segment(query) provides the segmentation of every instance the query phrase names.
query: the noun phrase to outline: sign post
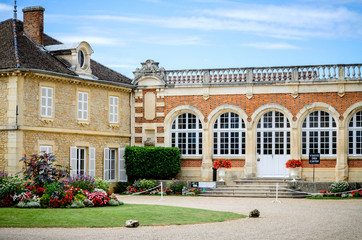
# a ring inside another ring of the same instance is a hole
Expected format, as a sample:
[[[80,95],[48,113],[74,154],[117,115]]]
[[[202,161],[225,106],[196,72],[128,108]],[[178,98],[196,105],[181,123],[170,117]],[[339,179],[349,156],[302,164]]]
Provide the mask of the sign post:
[[[315,179],[315,164],[320,164],[320,153],[310,153],[309,156],[309,164],[313,164],[313,183]]]

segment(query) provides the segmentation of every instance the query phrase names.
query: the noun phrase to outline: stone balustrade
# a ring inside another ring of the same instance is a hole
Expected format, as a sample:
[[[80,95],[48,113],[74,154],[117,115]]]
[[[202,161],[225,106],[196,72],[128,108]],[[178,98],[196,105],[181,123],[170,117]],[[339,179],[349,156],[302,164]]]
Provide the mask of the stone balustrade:
[[[332,80],[336,81],[347,80],[362,80],[361,71],[362,73],[362,64],[342,64],[338,65],[321,65],[299,66],[266,67],[254,68],[234,68],[212,69],[198,69],[176,70],[169,70],[165,71],[166,83],[169,85],[179,85],[202,84],[222,84],[245,83],[253,83],[284,82],[311,81],[327,81]]]

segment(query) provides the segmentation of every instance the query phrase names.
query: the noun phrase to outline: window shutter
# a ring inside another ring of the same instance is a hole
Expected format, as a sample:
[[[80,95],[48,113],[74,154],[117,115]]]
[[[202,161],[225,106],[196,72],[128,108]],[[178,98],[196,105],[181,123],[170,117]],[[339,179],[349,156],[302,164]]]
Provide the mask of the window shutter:
[[[89,149],[89,175],[95,177],[95,148],[91,147]]]
[[[104,151],[104,172],[103,179],[105,180],[109,180],[109,166],[110,168],[109,164],[110,160],[109,162],[109,148],[105,148]]]
[[[119,109],[118,111],[119,106],[118,108],[119,103],[118,101],[118,97],[115,97],[114,100],[114,109],[113,111],[114,115],[114,119],[113,119],[115,123],[118,123],[118,115]]]
[[[47,98],[48,96],[47,103],[47,115],[48,117],[52,117],[52,111],[53,101],[52,103],[53,97],[53,88],[48,88],[48,94]]]
[[[70,147],[70,168],[71,168],[70,172],[70,176],[75,176],[77,171],[77,147]]]
[[[82,106],[83,108],[82,103],[82,93],[80,92],[78,92],[78,119],[82,119]]]
[[[113,110],[113,98],[114,97],[110,96],[109,101],[109,119],[110,123],[113,123],[114,122],[114,118],[113,115],[114,117]]]
[[[125,164],[125,160],[124,156],[125,152],[125,148],[118,148],[118,160],[119,158],[118,167],[118,180],[121,182],[127,182],[128,180],[127,174],[126,173]]]
[[[88,120],[88,93],[83,93],[84,95],[84,101],[83,116],[83,120]]]

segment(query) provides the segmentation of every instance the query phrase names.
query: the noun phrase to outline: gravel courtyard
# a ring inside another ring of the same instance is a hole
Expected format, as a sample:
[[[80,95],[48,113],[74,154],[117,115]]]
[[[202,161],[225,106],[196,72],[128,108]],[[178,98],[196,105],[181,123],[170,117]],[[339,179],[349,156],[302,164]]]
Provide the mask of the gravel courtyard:
[[[359,239],[362,234],[362,200],[358,199],[348,200],[318,200],[296,199],[280,199],[282,203],[272,203],[272,198],[237,198],[181,197],[165,196],[162,202],[158,196],[119,196],[120,200],[127,203],[153,204],[188,207],[240,213],[247,215],[252,209],[258,209],[262,215],[258,218],[248,218],[218,223],[212,223],[189,225],[155,226],[151,227],[141,226],[132,230],[124,227],[114,228],[39,228],[0,228],[0,239]]]

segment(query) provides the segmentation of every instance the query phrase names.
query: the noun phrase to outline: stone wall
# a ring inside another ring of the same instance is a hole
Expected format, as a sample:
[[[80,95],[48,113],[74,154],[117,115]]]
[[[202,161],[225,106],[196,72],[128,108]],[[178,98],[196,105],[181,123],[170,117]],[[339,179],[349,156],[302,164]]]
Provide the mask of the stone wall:
[[[1,77],[0,78],[0,126],[3,125],[7,125],[8,121],[7,120],[7,111],[8,107],[7,92],[7,78]]]
[[[131,144],[129,138],[116,137],[100,136],[89,135],[71,134],[53,133],[49,133],[30,131],[24,131],[24,153],[28,155],[38,153],[40,144],[52,144],[53,148],[53,153],[56,157],[56,163],[65,166],[70,167],[70,147],[85,147],[87,150],[87,160],[89,160],[88,151],[90,146],[96,148],[96,177],[103,178],[103,161],[104,159],[103,154],[104,148],[123,148]]]
[[[35,127],[60,128],[86,130],[91,131],[99,131],[123,133],[130,134],[130,107],[129,100],[130,90],[125,90],[119,87],[115,87],[111,86],[107,87],[98,84],[90,84],[86,82],[74,82],[70,80],[65,81],[61,81],[53,79],[40,80],[33,76],[25,78],[24,83],[24,108],[23,117],[24,115],[24,125]],[[53,87],[54,91],[54,107],[53,105],[54,117],[49,121],[43,121],[40,115],[40,90],[41,86],[48,86]],[[77,118],[77,91],[87,91],[89,95],[88,107],[89,109],[88,115],[89,119],[86,124],[80,124]],[[119,124],[109,124],[109,96],[119,96]]]
[[[5,154],[7,153],[7,145],[8,135],[6,131],[0,131],[0,171],[1,171],[7,170],[7,162],[5,158]]]

